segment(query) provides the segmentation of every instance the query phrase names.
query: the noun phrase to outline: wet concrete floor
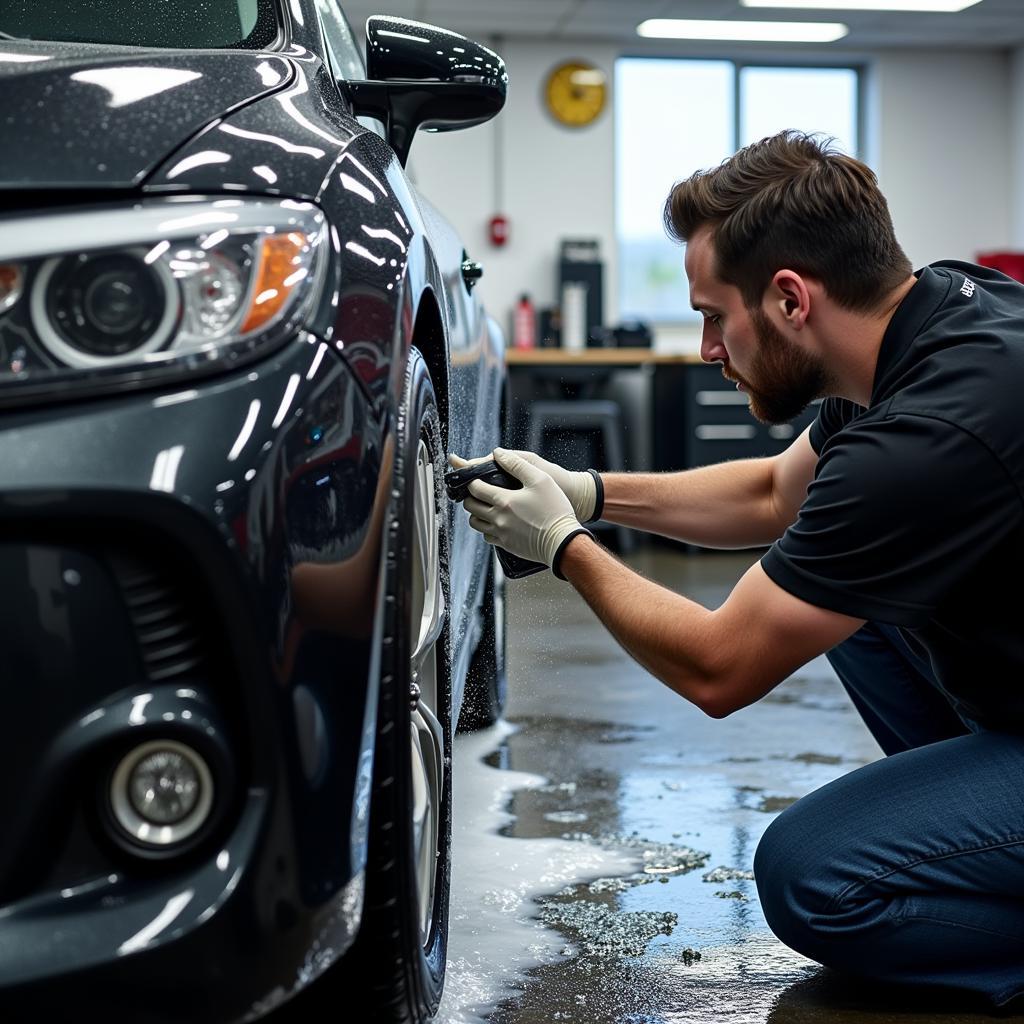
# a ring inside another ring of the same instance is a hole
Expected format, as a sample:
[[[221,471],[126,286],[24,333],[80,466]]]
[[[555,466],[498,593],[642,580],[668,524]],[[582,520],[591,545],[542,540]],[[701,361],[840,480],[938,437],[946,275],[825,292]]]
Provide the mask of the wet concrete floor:
[[[949,998],[873,988],[840,979],[784,947],[771,935],[762,915],[751,871],[755,845],[774,816],[800,796],[881,755],[823,658],[816,659],[759,703],[719,722],[708,718],[647,674],[619,648],[569,586],[543,574],[508,584],[510,701],[506,716],[513,727],[484,758],[491,767],[543,776],[545,782],[504,794],[508,816],[500,832],[511,839],[558,839],[626,854],[633,867],[557,888],[535,899],[531,915],[565,940],[559,954],[505,982],[506,996],[482,1018],[494,1024],[576,1021],[592,1024],[670,1024],[676,1022],[899,1024],[971,1024],[994,1019]],[[719,604],[756,554],[689,554],[647,547],[627,559],[641,572],[712,608]],[[466,941],[455,927],[451,953]]]

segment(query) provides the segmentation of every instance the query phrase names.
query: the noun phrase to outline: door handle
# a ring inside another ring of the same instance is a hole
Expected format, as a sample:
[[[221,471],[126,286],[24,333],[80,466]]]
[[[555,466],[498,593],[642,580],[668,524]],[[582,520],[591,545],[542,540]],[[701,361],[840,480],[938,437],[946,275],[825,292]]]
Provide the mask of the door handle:
[[[483,268],[481,264],[468,258],[462,262],[461,267],[462,277],[467,289],[471,291],[475,285],[483,275]]]

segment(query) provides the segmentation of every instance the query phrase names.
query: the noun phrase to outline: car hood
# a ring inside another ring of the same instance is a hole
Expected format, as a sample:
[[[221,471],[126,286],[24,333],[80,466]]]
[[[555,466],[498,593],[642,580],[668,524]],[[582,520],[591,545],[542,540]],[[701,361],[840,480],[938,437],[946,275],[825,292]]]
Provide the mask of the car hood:
[[[293,74],[291,63],[282,57],[247,51],[174,51],[73,44],[27,42],[0,39],[0,188],[30,189],[79,187],[128,188],[139,185],[168,155],[216,119],[288,84]]]

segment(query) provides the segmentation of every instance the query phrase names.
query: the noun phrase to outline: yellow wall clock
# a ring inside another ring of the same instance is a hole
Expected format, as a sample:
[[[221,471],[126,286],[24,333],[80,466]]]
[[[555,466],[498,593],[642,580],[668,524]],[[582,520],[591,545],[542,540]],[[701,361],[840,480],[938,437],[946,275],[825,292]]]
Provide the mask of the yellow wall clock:
[[[558,122],[570,127],[581,127],[591,124],[603,111],[607,97],[607,86],[605,73],[593,65],[582,61],[568,61],[559,65],[552,70],[547,79],[544,93],[547,109]]]

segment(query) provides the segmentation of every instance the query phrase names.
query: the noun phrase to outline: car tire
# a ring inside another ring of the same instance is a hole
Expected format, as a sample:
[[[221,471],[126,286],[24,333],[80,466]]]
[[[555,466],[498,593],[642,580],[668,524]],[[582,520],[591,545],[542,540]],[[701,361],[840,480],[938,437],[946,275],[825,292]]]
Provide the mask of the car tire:
[[[290,1003],[283,1019],[319,1024],[357,1019],[383,1024],[421,1024],[431,1019],[439,1004],[446,966],[451,834],[451,734],[447,570],[449,543],[447,499],[443,502],[443,446],[437,403],[428,368],[419,351],[412,348],[408,358],[403,395],[394,431],[395,452],[390,505],[384,533],[384,599],[375,749],[363,912],[358,937],[343,959]],[[434,652],[422,654],[425,636]],[[419,687],[418,702],[412,694],[414,681]]]
[[[481,633],[467,673],[466,686],[459,721],[459,731],[470,731],[490,727],[499,720],[504,710],[507,697],[505,606],[505,578],[493,551],[488,551],[489,567],[486,577],[483,605],[483,620]]]
[[[443,447],[437,403],[428,368],[419,351],[412,348],[408,357],[403,395],[395,429],[396,447],[392,491],[395,501],[385,537],[385,605],[370,834],[363,920],[353,959],[360,972],[367,1003],[375,1008],[366,1019],[394,1024],[419,1024],[434,1015],[440,999],[446,963],[451,831],[451,735],[447,577],[449,515],[443,485]],[[416,813],[425,787],[433,821],[417,826]],[[430,643],[434,653],[417,656],[424,641]],[[418,700],[412,693],[414,684],[420,688]]]

